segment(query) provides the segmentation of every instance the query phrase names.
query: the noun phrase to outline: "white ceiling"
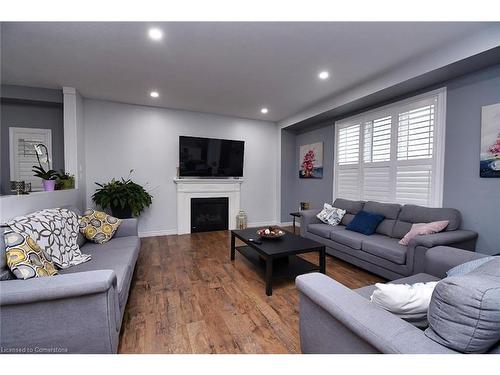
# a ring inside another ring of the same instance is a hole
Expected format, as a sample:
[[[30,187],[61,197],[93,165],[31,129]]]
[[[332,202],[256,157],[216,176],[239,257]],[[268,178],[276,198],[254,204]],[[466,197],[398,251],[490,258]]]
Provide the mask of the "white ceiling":
[[[365,81],[431,53],[487,27],[486,23],[202,23],[2,23],[2,46],[1,63],[2,83],[50,88],[75,87],[84,97],[147,105],[184,109],[242,117],[278,121],[297,113],[325,98],[338,94]],[[159,44],[147,38],[147,29],[152,26],[160,27],[166,36]],[[320,70],[330,70],[330,79],[322,81],[316,77]],[[149,98],[149,91],[158,90],[161,96],[157,99]],[[260,107],[269,107],[268,115],[260,114]]]

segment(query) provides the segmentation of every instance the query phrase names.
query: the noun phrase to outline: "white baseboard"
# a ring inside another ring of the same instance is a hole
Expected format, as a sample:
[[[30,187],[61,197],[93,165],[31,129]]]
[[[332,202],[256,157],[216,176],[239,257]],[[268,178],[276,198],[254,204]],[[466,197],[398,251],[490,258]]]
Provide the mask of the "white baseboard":
[[[276,221],[265,221],[261,222],[250,222],[246,225],[249,227],[259,227],[268,226],[277,225]]]
[[[293,222],[282,222],[278,224],[281,226],[293,226]],[[300,222],[298,221],[295,222],[296,227],[300,227]]]
[[[139,237],[143,238],[145,237],[164,236],[169,235],[173,235],[177,234],[177,229],[166,229],[168,230],[149,231],[139,232]]]
[[[171,235],[177,235],[177,229],[175,228],[173,229],[168,229],[152,231],[143,231],[139,232],[139,237],[143,238],[146,237],[162,236]],[[292,226],[294,222],[282,222],[278,223],[275,221],[264,221],[260,222],[252,222],[248,223],[248,227],[262,227],[275,225],[286,226]],[[296,226],[300,228],[300,223],[296,220]]]

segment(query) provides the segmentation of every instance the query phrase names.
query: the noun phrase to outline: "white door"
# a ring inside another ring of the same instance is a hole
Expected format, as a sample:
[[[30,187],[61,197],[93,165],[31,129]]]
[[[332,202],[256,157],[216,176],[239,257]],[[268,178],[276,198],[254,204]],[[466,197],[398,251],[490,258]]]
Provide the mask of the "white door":
[[[34,176],[34,172],[32,172],[32,168],[39,165],[34,146],[36,144],[42,143],[47,147],[49,160],[52,162],[51,129],[27,128],[9,127],[10,163],[10,177],[11,181],[24,181],[31,184],[33,192],[42,190],[42,182],[40,178]],[[46,165],[43,165],[44,169],[47,169]]]

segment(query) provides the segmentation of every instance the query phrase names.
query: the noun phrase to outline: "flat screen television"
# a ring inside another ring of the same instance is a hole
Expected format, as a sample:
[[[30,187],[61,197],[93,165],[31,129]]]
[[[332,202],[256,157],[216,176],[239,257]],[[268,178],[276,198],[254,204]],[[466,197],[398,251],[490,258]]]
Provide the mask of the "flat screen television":
[[[243,177],[244,146],[244,141],[218,139],[195,137],[179,136],[179,177]]]

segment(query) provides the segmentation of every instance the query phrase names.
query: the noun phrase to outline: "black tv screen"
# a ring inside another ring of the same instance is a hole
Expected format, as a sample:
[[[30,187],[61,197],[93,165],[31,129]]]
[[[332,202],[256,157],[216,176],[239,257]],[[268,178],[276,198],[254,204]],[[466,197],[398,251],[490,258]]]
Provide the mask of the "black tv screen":
[[[179,136],[179,173],[180,177],[243,177],[244,146],[244,141],[228,140],[207,138]]]

